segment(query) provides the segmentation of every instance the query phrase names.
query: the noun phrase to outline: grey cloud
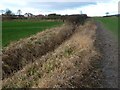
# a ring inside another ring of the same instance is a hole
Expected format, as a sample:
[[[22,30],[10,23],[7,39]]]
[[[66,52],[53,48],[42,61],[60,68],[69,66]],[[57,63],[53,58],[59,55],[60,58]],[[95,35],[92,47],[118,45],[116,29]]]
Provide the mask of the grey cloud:
[[[89,5],[96,5],[96,3],[94,2],[31,2],[27,5],[29,5],[29,7],[38,8],[36,9],[50,10],[58,10],[71,9],[84,6]]]

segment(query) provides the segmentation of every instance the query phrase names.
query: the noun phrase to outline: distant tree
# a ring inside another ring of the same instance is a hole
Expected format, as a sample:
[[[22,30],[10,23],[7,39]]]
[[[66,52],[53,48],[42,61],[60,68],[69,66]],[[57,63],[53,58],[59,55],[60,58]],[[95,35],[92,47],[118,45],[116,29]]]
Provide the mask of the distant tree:
[[[106,16],[108,16],[109,12],[106,12]]]
[[[48,18],[51,19],[60,19],[61,17],[61,15],[59,14],[54,13],[52,14],[48,14]]]
[[[13,15],[12,11],[8,9],[6,9],[5,15],[9,15],[7,16]]]
[[[19,9],[17,12],[19,16],[21,15],[22,11]]]
[[[0,10],[1,14],[2,14],[2,16],[5,11],[4,10]]]
[[[80,11],[80,14],[82,14],[82,11]]]

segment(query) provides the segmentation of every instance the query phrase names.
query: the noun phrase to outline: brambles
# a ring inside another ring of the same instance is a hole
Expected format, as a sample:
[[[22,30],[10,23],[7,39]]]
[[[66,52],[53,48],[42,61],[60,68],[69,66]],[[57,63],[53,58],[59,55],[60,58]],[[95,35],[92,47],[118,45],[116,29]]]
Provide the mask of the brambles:
[[[71,23],[75,25],[78,24],[82,24],[82,26],[87,18],[87,15],[85,14],[81,14],[83,15],[73,15],[65,16],[65,20],[69,23]]]

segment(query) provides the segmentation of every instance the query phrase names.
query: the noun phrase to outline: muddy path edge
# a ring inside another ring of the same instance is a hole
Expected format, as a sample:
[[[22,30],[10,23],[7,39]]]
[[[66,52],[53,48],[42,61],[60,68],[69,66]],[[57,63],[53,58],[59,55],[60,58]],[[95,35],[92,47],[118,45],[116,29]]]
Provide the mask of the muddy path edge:
[[[101,23],[97,22],[96,21],[97,29],[96,33],[97,43],[97,47],[99,48],[100,52],[102,55],[102,59],[100,63],[101,64],[102,72],[104,76],[102,82],[103,88],[118,88],[118,39],[114,37],[110,31],[104,29],[104,28]]]

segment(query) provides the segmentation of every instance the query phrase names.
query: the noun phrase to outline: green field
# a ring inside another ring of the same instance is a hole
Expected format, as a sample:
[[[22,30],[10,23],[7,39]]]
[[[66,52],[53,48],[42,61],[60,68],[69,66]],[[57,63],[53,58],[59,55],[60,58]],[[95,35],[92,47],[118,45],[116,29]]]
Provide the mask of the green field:
[[[104,27],[108,30],[112,31],[114,34],[114,35],[118,35],[118,18],[116,17],[103,17],[105,18],[101,17],[98,17],[94,19],[102,23]]]
[[[45,29],[61,25],[62,23],[63,22],[51,21],[34,21],[24,20],[22,21],[3,21],[2,24],[2,46],[4,47],[8,45],[11,41],[15,41],[20,39],[21,38],[29,37],[30,35],[35,34],[38,32],[45,30]]]

